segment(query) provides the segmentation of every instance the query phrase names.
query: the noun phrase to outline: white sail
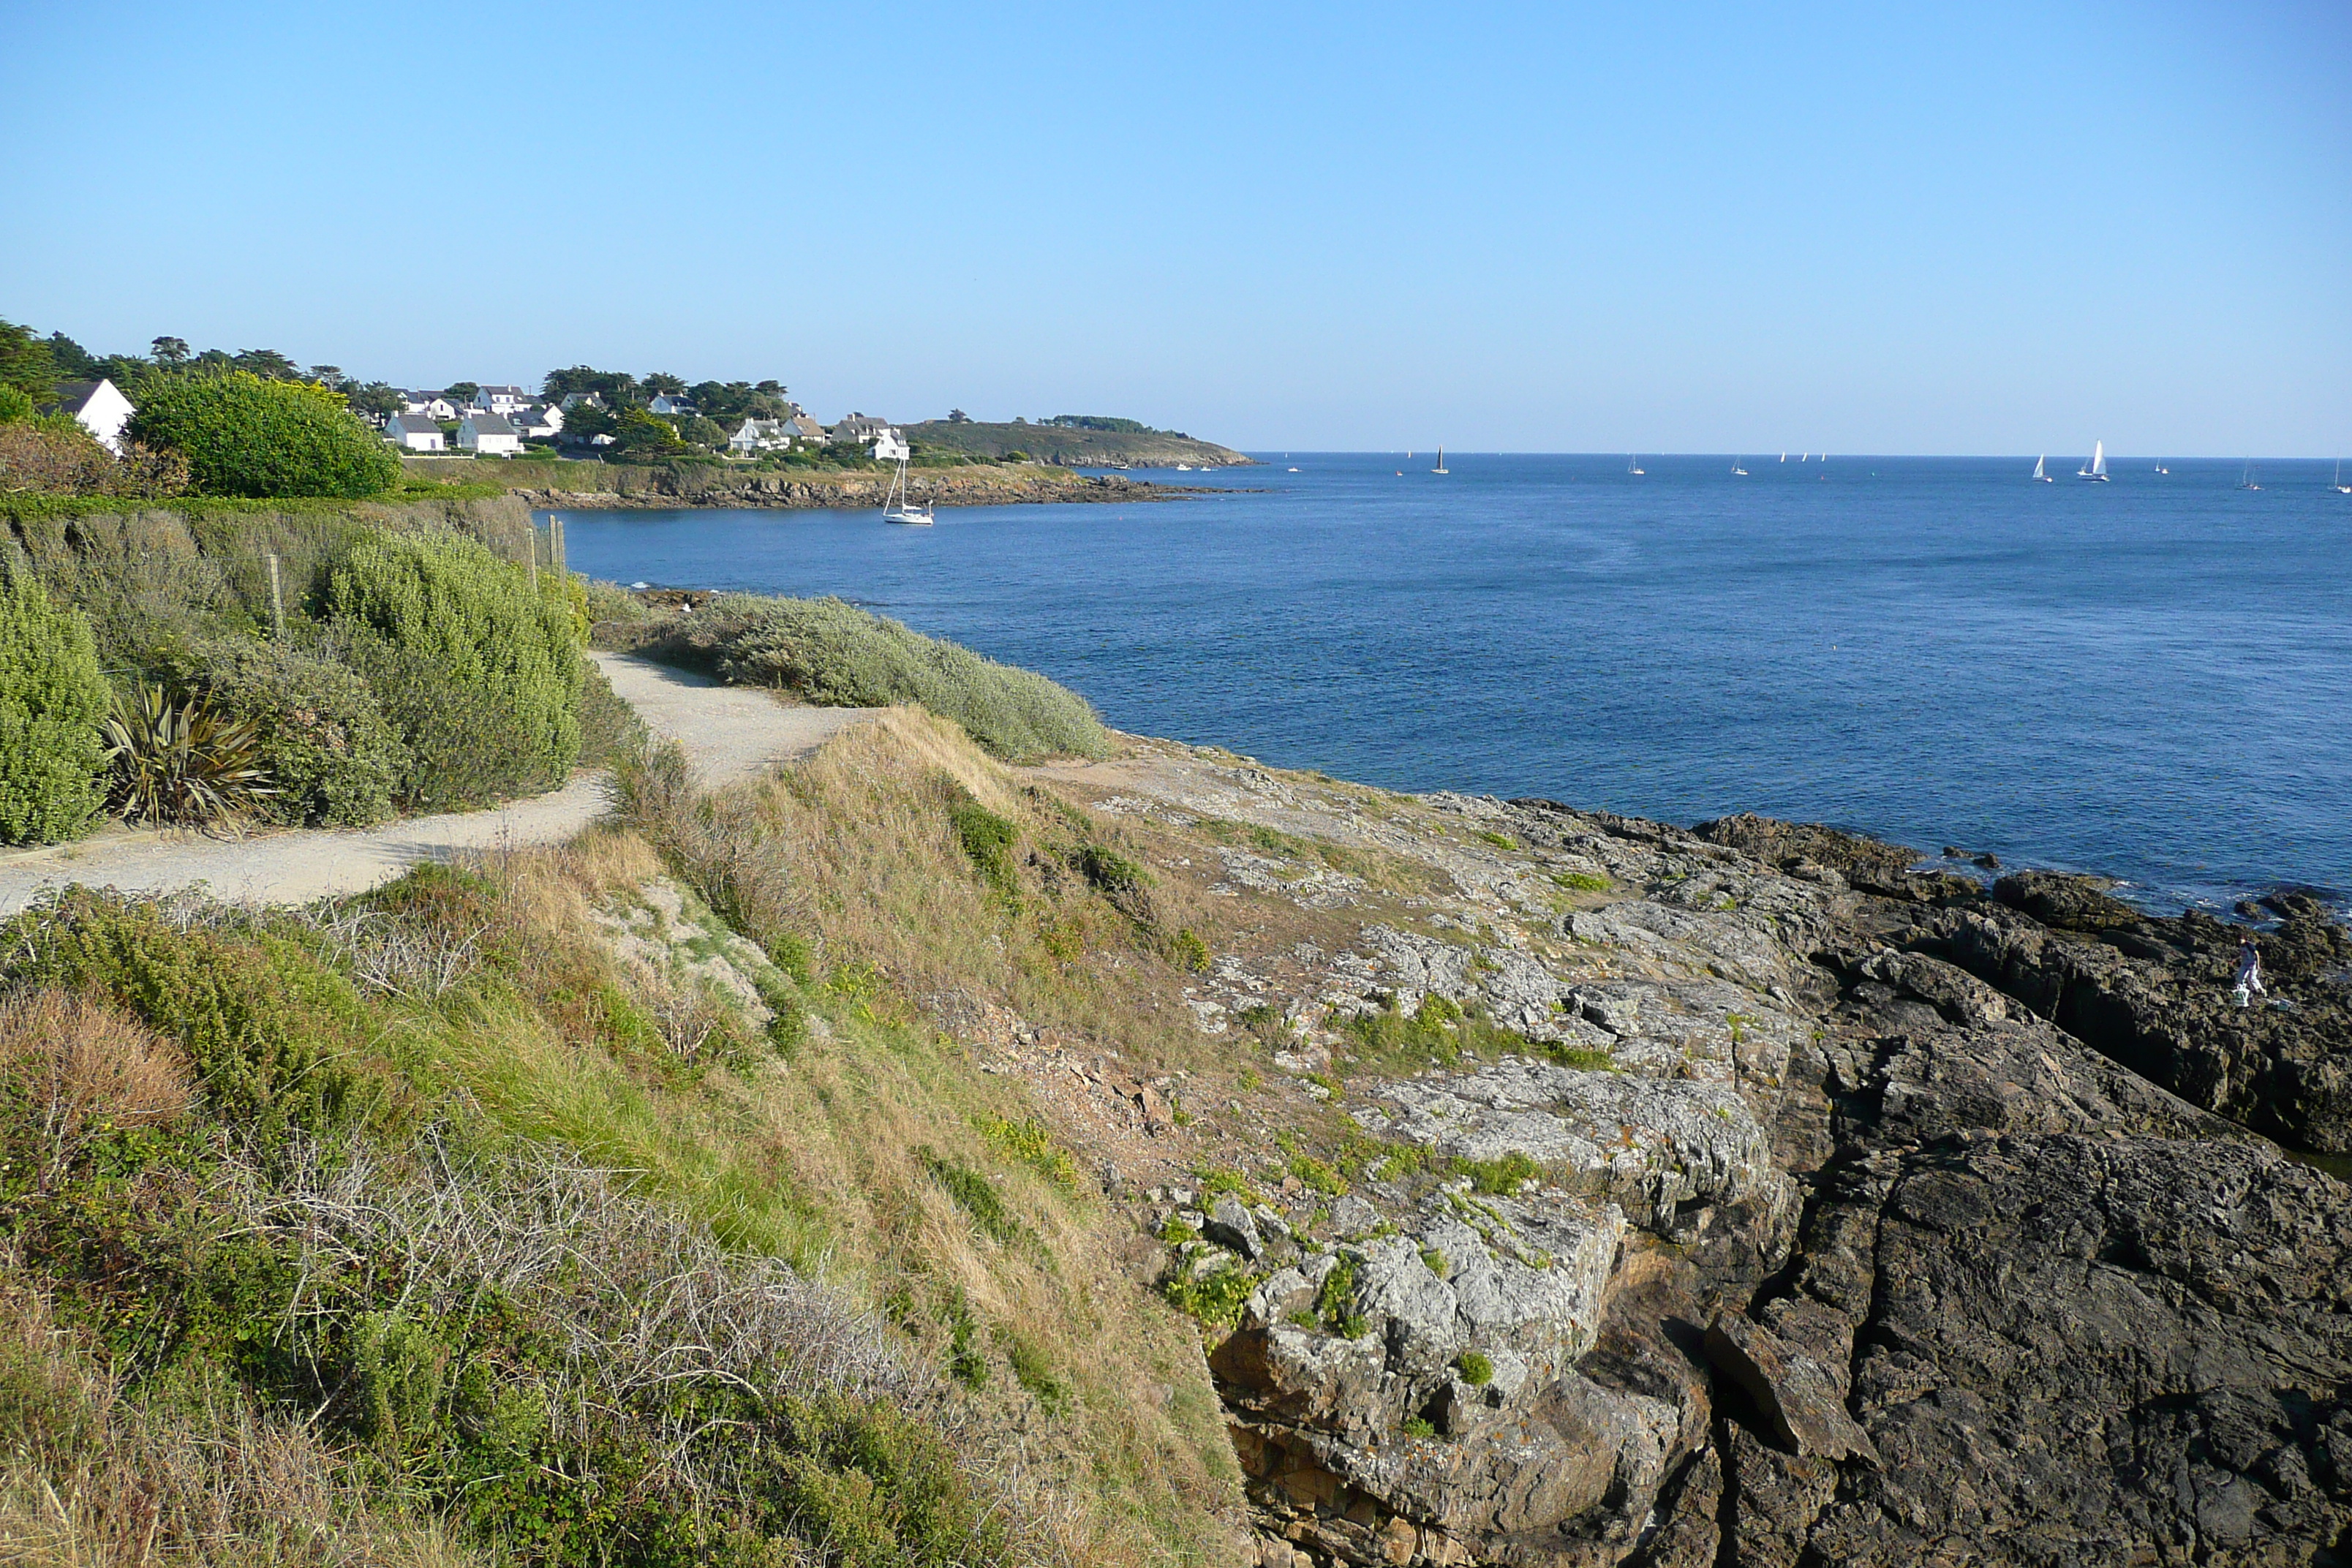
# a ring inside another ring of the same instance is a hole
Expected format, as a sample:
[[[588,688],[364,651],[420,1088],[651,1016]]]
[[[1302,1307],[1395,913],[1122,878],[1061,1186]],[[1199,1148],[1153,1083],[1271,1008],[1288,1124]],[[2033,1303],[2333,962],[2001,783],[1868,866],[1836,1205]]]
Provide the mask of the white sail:
[[[2104,457],[2103,441],[2095,441],[2095,454],[2091,469],[2094,475],[2104,476],[2106,471]]]
[[[2038,458],[2032,478],[2039,480],[2047,479],[2045,471],[2046,454]]]

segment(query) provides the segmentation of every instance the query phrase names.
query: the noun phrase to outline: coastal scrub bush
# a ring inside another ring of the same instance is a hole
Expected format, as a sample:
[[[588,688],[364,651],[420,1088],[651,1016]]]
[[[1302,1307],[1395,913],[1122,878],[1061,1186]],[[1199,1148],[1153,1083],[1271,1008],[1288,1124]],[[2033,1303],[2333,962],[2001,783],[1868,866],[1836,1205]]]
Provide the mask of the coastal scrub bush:
[[[914,702],[961,724],[990,752],[1019,763],[1050,755],[1103,756],[1108,745],[1102,725],[1084,699],[1041,675],[995,662],[954,644],[931,638],[836,599],[803,600],[727,596],[710,607],[723,638],[711,650],[719,676],[731,682],[779,688],[817,706],[871,706]]]
[[[1019,836],[1015,825],[973,800],[966,799],[954,805],[950,811],[950,821],[966,855],[987,884],[1007,894],[1014,890],[1012,849]]]
[[[291,1128],[321,1129],[337,1120],[349,1100],[353,1079],[339,1059],[352,1055],[365,1034],[365,1013],[347,981],[284,937],[176,925],[155,905],[76,889],[54,904],[28,910],[0,925],[0,951],[8,954],[4,977],[107,996],[186,1050],[212,1114],[268,1135]]]
[[[398,485],[402,468],[393,451],[347,408],[343,395],[310,383],[269,381],[243,371],[216,376],[158,377],[148,387],[126,433],[142,445],[176,451],[185,459],[194,486],[208,494],[252,498],[320,497],[356,499],[380,494]]]
[[[264,815],[287,823],[357,826],[379,822],[393,814],[393,792],[410,764],[409,750],[386,719],[373,692],[360,676],[341,665],[278,644],[226,639],[200,648],[201,668],[190,671],[191,683],[200,684],[216,710],[256,728],[257,761],[278,793],[263,804]]]
[[[1463,1382],[1472,1386],[1485,1386],[1492,1381],[1494,1368],[1491,1359],[1481,1352],[1465,1351],[1456,1357],[1455,1364]]]
[[[585,767],[609,767],[639,749],[648,732],[635,708],[616,694],[601,668],[583,659],[577,716],[581,739],[577,764]]]
[[[101,805],[106,757],[100,731],[110,700],[89,625],[79,612],[54,607],[28,568],[0,559],[0,842],[53,841],[76,836]]]
[[[125,442],[123,456],[117,458],[70,418],[54,428],[49,421],[12,423],[0,419],[0,491],[60,496],[163,499],[186,489],[190,476],[185,459],[174,452],[154,450],[136,442]]]
[[[986,1177],[926,1147],[916,1150],[917,1159],[984,1233],[1001,1243],[1010,1244],[1020,1239],[1024,1230]]]
[[[354,662],[374,683],[379,669],[400,693],[377,692],[387,712],[405,723],[414,757],[410,795],[423,800],[435,792],[430,774],[443,749],[476,763],[475,748],[446,721],[459,715],[472,723],[492,710],[506,716],[495,728],[521,745],[507,776],[519,784],[554,784],[567,774],[580,753],[582,666],[569,599],[558,591],[533,595],[527,575],[476,542],[449,534],[383,534],[357,542],[332,574],[328,598],[332,617],[374,633],[398,653],[385,658],[364,636],[353,639]],[[435,685],[448,705],[438,718],[431,710]]]

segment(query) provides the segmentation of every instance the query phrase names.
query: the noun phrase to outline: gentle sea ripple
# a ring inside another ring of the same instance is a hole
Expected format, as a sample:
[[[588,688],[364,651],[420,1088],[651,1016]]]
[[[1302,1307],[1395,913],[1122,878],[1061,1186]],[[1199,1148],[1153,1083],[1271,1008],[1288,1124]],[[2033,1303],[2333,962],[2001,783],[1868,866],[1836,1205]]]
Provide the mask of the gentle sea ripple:
[[[1683,823],[1744,809],[1849,826],[1922,847],[1997,852],[2006,863],[2101,870],[2154,903],[2225,902],[2285,882],[2352,889],[2352,500],[2329,489],[2327,465],[2265,463],[2249,492],[2238,464],[2116,460],[2113,483],[2028,480],[2031,460],[1750,458],[1740,479],[1727,458],[1647,458],[1637,479],[1622,458],[1449,455],[1450,478],[1429,475],[1429,456],[1294,454],[1205,479],[1232,493],[1165,504],[946,510],[933,530],[883,526],[872,511],[564,512],[572,566],[603,578],[849,598],[1084,691],[1111,723],[1394,787],[1533,795]]]

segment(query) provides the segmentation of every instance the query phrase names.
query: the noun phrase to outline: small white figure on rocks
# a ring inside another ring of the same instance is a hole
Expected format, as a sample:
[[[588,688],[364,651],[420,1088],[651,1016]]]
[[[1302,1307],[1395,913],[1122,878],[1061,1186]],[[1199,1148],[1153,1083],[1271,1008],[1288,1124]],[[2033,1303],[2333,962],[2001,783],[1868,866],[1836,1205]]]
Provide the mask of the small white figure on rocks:
[[[2242,1008],[2250,1006],[2252,994],[2266,993],[2261,975],[2259,949],[2251,936],[2242,942],[2235,975],[2232,997],[2236,1005]]]

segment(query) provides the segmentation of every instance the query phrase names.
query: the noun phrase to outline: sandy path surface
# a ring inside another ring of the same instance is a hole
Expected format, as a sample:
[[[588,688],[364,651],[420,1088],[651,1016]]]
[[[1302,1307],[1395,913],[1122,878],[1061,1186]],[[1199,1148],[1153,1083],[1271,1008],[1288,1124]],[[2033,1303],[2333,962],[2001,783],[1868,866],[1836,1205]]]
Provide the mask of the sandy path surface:
[[[598,773],[580,775],[558,792],[490,810],[409,819],[361,830],[284,830],[229,841],[143,830],[108,833],[70,845],[0,853],[0,916],[18,910],[47,888],[76,883],[152,895],[204,885],[214,897],[235,902],[289,904],[373,888],[422,861],[444,859],[464,850],[553,844],[574,836],[604,813],[610,803],[610,775]],[[878,710],[811,708],[782,703],[765,691],[722,686],[707,678],[625,656],[592,653],[618,694],[634,705],[656,735],[679,741],[707,784],[730,784],[807,753],[840,730],[872,717]]]

